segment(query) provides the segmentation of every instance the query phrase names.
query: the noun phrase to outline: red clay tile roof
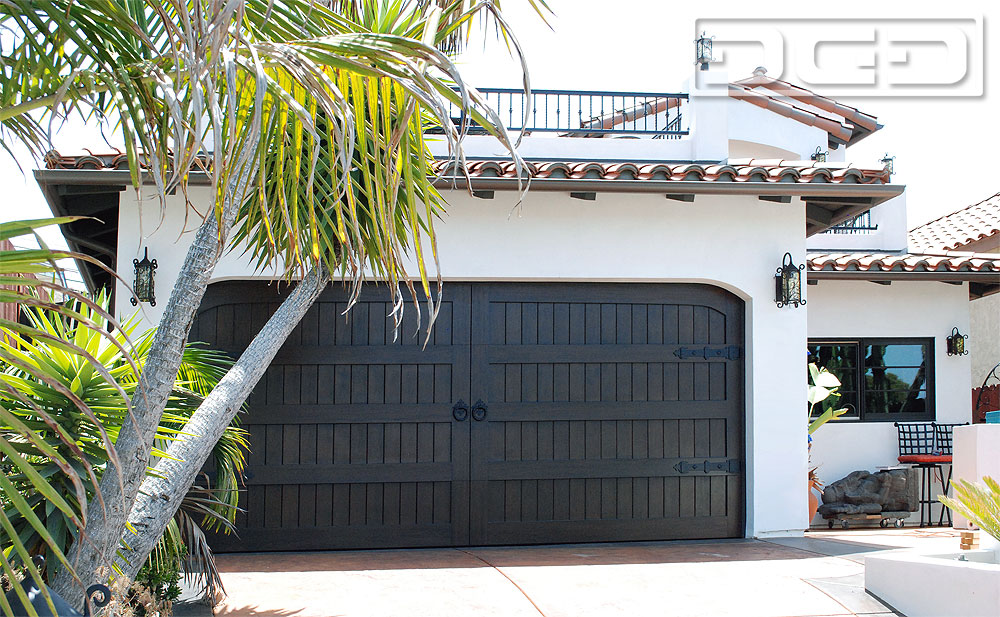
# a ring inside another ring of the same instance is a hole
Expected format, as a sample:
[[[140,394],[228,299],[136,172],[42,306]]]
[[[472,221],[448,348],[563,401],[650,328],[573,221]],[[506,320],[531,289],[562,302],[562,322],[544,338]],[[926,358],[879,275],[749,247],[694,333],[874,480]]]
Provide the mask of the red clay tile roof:
[[[525,162],[523,169],[531,178],[560,179],[646,180],[667,181],[744,182],[789,183],[871,184],[889,184],[889,175],[883,168],[867,169],[853,166],[849,163],[804,161],[773,159],[733,159],[727,164],[602,162]],[[46,168],[53,169],[124,170],[129,165],[126,156],[120,153],[64,156],[54,151],[45,156]],[[472,178],[517,178],[514,162],[494,160],[468,161],[466,168]],[[436,161],[433,166],[434,173],[441,176],[453,176],[453,163],[446,161]]]
[[[968,245],[994,237],[1000,238],[1000,191],[987,199],[912,229],[909,233],[909,246],[913,251],[944,251],[961,250]]]
[[[990,254],[975,253],[953,254],[878,253],[859,252],[855,253],[809,253],[807,259],[809,272],[866,272],[873,273],[896,272],[936,272],[940,273],[969,272],[985,273],[996,272],[1000,276],[1000,255],[997,259]]]
[[[743,100],[812,126],[817,126],[827,131],[831,137],[831,145],[838,143],[854,143],[881,128],[876,117],[859,110],[790,83],[767,76],[764,68],[759,66],[752,76],[730,84],[730,96]]]
[[[846,163],[784,160],[776,159],[733,159],[727,164],[663,163],[598,162],[526,162],[524,168],[531,178],[552,178],[585,179],[732,182],[889,184],[889,175],[885,169],[862,169]],[[469,175],[475,177],[517,178],[513,162],[491,161],[468,161],[466,168]],[[452,162],[436,161],[433,170],[440,175],[454,175]]]

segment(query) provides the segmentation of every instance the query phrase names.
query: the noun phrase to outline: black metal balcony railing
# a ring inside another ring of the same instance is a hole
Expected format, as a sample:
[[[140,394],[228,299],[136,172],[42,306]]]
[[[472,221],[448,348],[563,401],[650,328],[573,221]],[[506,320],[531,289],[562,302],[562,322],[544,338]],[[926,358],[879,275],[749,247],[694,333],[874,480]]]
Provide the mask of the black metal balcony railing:
[[[653,93],[553,90],[532,90],[530,101],[526,101],[523,91],[518,89],[484,88],[479,90],[488,104],[498,115],[508,131],[515,132],[522,130],[522,123],[527,132],[547,132],[579,137],[611,135],[646,135],[655,138],[677,139],[689,133],[682,124],[682,103],[688,101],[688,93]],[[459,124],[462,118],[456,106],[448,105],[453,122]],[[525,124],[525,108],[528,112]]]
[[[871,211],[867,211],[847,221],[829,228],[822,233],[833,234],[866,234],[877,230],[879,226],[871,224]]]

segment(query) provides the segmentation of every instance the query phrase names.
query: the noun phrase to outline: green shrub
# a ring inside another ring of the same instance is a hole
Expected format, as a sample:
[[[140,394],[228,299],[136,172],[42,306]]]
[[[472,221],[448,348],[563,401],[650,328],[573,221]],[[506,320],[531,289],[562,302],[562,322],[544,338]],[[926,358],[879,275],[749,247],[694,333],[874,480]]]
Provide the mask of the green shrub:
[[[180,571],[181,561],[177,559],[157,559],[147,561],[139,571],[135,580],[136,584],[147,589],[160,604],[171,603],[179,597],[181,592],[179,582],[182,575]],[[135,609],[136,617],[145,617],[146,613],[142,604],[136,604]],[[182,547],[180,553],[185,555],[186,551]]]

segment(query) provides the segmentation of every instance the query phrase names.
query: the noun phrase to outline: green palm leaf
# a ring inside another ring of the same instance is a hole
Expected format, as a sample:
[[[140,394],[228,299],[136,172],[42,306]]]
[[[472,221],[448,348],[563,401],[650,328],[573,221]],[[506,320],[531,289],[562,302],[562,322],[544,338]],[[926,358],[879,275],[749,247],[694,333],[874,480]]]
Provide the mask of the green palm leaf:
[[[25,567],[27,556],[37,554],[56,556],[56,563],[67,564],[65,552],[84,526],[81,513],[89,499],[98,498],[98,480],[112,462],[113,444],[123,423],[128,421],[129,399],[136,394],[138,376],[152,343],[152,331],[139,338],[133,347],[128,341],[134,336],[134,321],[105,330],[108,296],[102,293],[93,301],[94,308],[74,299],[65,304],[25,309],[33,337],[5,328],[3,332],[8,341],[0,344],[6,356],[0,359],[0,382],[8,387],[0,393],[0,451],[3,455],[4,512],[0,525],[0,549],[17,556],[11,567]],[[200,550],[200,570],[205,586],[220,585],[204,540],[191,526],[230,532],[237,509],[238,489],[248,444],[245,431],[231,425],[215,448],[216,485],[192,488],[195,506],[178,516],[183,525],[174,524],[151,558],[179,559],[178,546],[188,544]],[[225,355],[193,342],[185,349],[177,381],[156,436],[154,456],[162,455],[168,442],[182,435],[185,423],[233,362]]]
[[[1000,483],[991,477],[987,476],[983,478],[983,484],[972,483],[965,480],[956,480],[952,485],[955,497],[951,498],[943,495],[939,496],[939,500],[949,508],[963,516],[994,538],[1000,541]]]

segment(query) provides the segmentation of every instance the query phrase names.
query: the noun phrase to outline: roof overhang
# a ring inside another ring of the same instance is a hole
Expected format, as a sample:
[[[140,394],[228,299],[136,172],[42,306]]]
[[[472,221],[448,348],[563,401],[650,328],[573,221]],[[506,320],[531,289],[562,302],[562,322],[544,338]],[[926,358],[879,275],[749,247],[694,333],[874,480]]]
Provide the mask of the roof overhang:
[[[976,299],[1000,292],[1000,272],[992,271],[917,271],[896,270],[880,271],[849,269],[840,271],[831,269],[819,270],[807,269],[807,280],[829,280],[883,282],[938,282],[956,284],[969,283],[969,299]]]
[[[770,197],[799,197],[806,204],[806,235],[811,236],[850,219],[902,193],[905,189],[904,185],[884,184],[827,183],[700,181],[694,180],[669,180],[578,178],[532,178],[530,182],[530,191],[563,192],[649,193],[667,196],[710,195],[737,195],[756,196],[765,200]],[[524,186],[527,180],[509,177],[473,176],[469,177],[449,175],[437,178],[433,185],[439,189],[466,189],[471,185],[473,191],[515,191]]]
[[[108,271],[116,271],[117,238],[119,195],[131,182],[128,171],[110,172],[91,170],[52,170],[44,169],[33,172],[53,216],[79,216],[87,218],[60,225],[61,232],[71,251],[88,256],[105,265],[106,270],[88,261],[76,259],[77,268],[88,290],[94,292],[107,285],[113,277]]]

